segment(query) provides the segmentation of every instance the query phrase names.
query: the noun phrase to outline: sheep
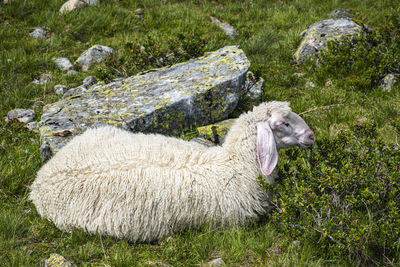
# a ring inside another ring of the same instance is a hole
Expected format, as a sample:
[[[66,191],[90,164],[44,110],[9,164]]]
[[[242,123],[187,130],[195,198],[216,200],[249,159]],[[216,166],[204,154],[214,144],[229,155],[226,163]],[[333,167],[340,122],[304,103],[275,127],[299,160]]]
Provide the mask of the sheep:
[[[263,175],[270,183],[274,183],[275,176],[273,171],[278,161],[278,149],[292,146],[309,147],[313,144],[314,134],[302,118],[291,110],[288,102],[267,102],[240,116],[230,130],[222,146],[208,147],[196,143],[156,134],[132,133],[119,128],[107,126],[99,128],[89,129],[81,135],[74,138],[66,145],[38,171],[37,177],[31,186],[30,198],[40,215],[54,222],[58,228],[69,231],[75,228],[83,229],[87,232],[111,236],[135,242],[153,242],[187,228],[197,228],[206,222],[215,225],[243,224],[266,214],[270,208],[268,200],[269,196],[259,183],[259,174]]]

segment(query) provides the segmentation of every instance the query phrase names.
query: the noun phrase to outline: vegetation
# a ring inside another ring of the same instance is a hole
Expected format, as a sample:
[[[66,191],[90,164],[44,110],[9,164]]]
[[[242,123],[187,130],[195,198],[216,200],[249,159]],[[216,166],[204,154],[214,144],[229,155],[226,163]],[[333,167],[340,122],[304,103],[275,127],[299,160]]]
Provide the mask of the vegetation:
[[[355,260],[358,264],[374,263],[382,257],[393,259],[399,252],[400,215],[399,211],[400,191],[400,151],[398,143],[393,147],[387,146],[377,132],[375,122],[358,122],[348,130],[343,130],[334,138],[322,138],[317,140],[312,152],[292,149],[286,151],[287,161],[282,166],[280,175],[281,181],[276,188],[270,189],[275,192],[274,205],[277,209],[272,212],[270,219],[281,229],[295,238],[307,238],[315,241],[324,255],[331,255],[341,254]],[[397,135],[400,119],[392,123],[396,126]]]
[[[41,218],[28,200],[29,187],[41,165],[38,134],[28,131],[22,123],[0,120],[0,252],[0,264],[6,266],[35,266],[55,251],[78,265],[143,266],[167,264],[175,266],[195,266],[219,257],[229,266],[255,265],[264,266],[377,265],[395,265],[400,263],[399,250],[399,136],[400,90],[398,84],[389,92],[383,92],[378,86],[380,79],[389,72],[398,74],[400,52],[398,35],[400,4],[390,0],[362,0],[340,1],[295,0],[245,1],[112,0],[63,15],[58,12],[64,0],[14,0],[12,4],[0,6],[0,119],[13,108],[35,108],[39,122],[43,106],[59,99],[53,90],[54,85],[63,84],[73,87],[78,86],[86,76],[93,75],[104,80],[119,76],[131,75],[145,70],[186,60],[207,51],[212,51],[227,45],[240,45],[252,63],[251,71],[266,80],[263,100],[289,100],[294,111],[302,115],[316,134],[316,143],[312,151],[290,149],[281,153],[280,180],[276,188],[272,188],[276,208],[269,217],[248,226],[224,228],[213,228],[206,225],[201,229],[185,231],[155,244],[130,244],[125,241],[85,234],[81,231],[61,232],[51,223]],[[373,34],[361,37],[353,42],[331,43],[328,52],[322,55],[319,66],[295,65],[291,57],[301,40],[300,33],[312,23],[328,18],[327,13],[339,7],[353,10],[354,17],[374,30]],[[86,73],[68,76],[54,66],[51,58],[64,56],[73,61],[85,50],[95,44],[110,46],[118,52],[113,58]],[[210,15],[233,25],[240,35],[233,40],[211,23]],[[36,40],[28,35],[37,26],[45,26],[50,33],[50,39]],[[51,73],[54,78],[42,86],[31,83],[43,73]],[[251,108],[251,104],[241,102],[234,116]],[[134,14],[139,7],[144,11],[142,20]]]
[[[372,90],[378,86],[384,77],[388,74],[400,75],[400,38],[399,34],[400,18],[397,14],[391,17],[387,24],[379,27],[373,32],[366,34],[365,33],[355,38],[347,38],[344,40],[336,40],[328,42],[328,48],[326,52],[321,54],[316,70],[316,75],[319,80],[323,82],[327,75],[337,81],[340,86],[352,86],[360,90]]]

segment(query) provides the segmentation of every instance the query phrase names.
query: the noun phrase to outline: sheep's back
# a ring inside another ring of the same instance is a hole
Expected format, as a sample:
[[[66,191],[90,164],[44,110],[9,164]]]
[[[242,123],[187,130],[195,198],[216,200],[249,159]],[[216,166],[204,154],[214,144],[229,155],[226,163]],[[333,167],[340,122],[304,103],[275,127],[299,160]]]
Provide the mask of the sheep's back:
[[[173,138],[157,135],[133,134],[114,128],[107,127],[98,129],[89,130],[82,135],[75,138],[62,149],[47,163],[41,168],[35,181],[31,187],[31,198],[41,215],[53,221],[60,229],[82,228],[89,232],[105,234],[137,241],[148,241],[155,240],[176,231],[182,227],[199,226],[213,215],[209,211],[217,208],[217,199],[221,197],[222,192],[230,176],[234,176],[234,170],[225,165],[226,155],[218,148],[208,149],[202,146]],[[226,180],[212,179],[215,177],[226,177]]]

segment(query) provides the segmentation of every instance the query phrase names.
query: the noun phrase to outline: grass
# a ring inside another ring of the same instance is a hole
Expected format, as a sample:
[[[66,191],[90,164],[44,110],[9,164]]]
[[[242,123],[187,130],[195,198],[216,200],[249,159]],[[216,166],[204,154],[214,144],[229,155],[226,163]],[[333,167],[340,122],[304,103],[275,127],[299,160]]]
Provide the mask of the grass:
[[[292,55],[300,41],[300,33],[312,23],[326,18],[329,12],[338,8],[352,9],[354,16],[372,28],[385,24],[387,17],[400,12],[400,4],[395,1],[385,0],[320,1],[316,0],[223,1],[194,1],[124,0],[103,1],[101,5],[83,9],[64,15],[58,13],[63,0],[15,0],[12,4],[0,6],[0,118],[4,118],[9,110],[16,108],[31,108],[34,104],[38,105],[36,120],[40,120],[42,106],[60,99],[52,90],[55,84],[65,84],[71,87],[79,85],[86,76],[96,74],[95,70],[73,76],[66,76],[50,62],[53,57],[66,56],[73,62],[85,50],[96,43],[116,48],[120,58],[127,62],[132,59],[125,45],[130,42],[141,42],[150,37],[157,41],[161,47],[167,47],[169,39],[179,34],[190,35],[196,33],[207,40],[206,51],[212,51],[227,45],[240,45],[252,63],[251,69],[266,80],[263,100],[289,100],[294,111],[301,113],[315,133],[317,138],[334,136],[340,128],[345,128],[360,117],[376,121],[380,132],[390,144],[395,140],[387,121],[399,115],[399,86],[395,87],[390,93],[383,93],[377,88],[369,92],[361,92],[350,87],[317,85],[313,88],[307,84],[315,78],[308,68],[295,65],[292,60]],[[175,235],[156,244],[130,244],[125,241],[84,234],[81,230],[68,233],[59,231],[52,223],[42,219],[28,200],[29,187],[41,165],[39,153],[39,137],[16,122],[8,123],[0,119],[0,246],[0,264],[6,266],[30,266],[37,265],[55,251],[78,265],[143,266],[167,264],[175,266],[193,266],[205,263],[220,256],[228,266],[288,266],[355,265],[349,258],[326,258],[318,249],[318,245],[304,240],[291,240],[281,234],[276,227],[267,221],[258,222],[248,226],[216,229],[205,226],[200,230],[191,230]],[[240,34],[239,38],[231,39],[210,22],[209,15],[231,23]],[[37,26],[44,26],[51,32],[51,39],[37,40],[28,35]],[[35,85],[30,83],[43,73],[52,73],[54,78],[46,85]],[[144,9],[144,20],[138,19],[133,12],[138,8]],[[237,115],[250,107],[244,103],[235,113]],[[299,72],[306,74],[301,79],[292,74]]]

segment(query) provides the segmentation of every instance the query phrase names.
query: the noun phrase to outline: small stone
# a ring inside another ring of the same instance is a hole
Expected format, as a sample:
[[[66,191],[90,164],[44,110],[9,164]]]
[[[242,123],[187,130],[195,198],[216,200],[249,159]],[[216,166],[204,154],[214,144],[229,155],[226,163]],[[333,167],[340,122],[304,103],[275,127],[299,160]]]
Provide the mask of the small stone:
[[[302,73],[293,73],[293,77],[294,76],[298,78],[300,78],[304,76],[306,74]]]
[[[329,13],[328,16],[332,18],[351,18],[352,16],[352,11],[348,9],[336,9]]]
[[[38,133],[39,133],[39,122],[35,121],[31,121],[33,122],[29,122],[26,126],[26,128],[27,128],[31,131]]]
[[[218,19],[211,16],[210,17],[211,19],[214,24],[218,26],[221,30],[223,30],[226,34],[227,35],[232,38],[239,36],[239,35],[233,27],[229,24],[228,23],[219,21]]]
[[[88,5],[87,3],[77,0],[70,0],[66,2],[61,6],[61,7],[59,11],[61,13],[67,13],[72,11],[76,9],[84,7]]]
[[[76,62],[82,69],[82,71],[88,71],[89,68],[95,63],[99,63],[103,61],[109,57],[115,51],[111,48],[106,46],[99,45],[95,45],[83,52]]]
[[[8,122],[15,120],[18,120],[19,122],[26,123],[30,122],[34,119],[35,115],[35,111],[32,109],[15,109],[8,112],[6,118],[4,119]]]
[[[75,266],[74,264],[66,259],[61,255],[56,253],[52,253],[49,257],[44,260],[44,265],[47,267],[71,267]]]
[[[136,18],[143,19],[144,15],[144,13],[143,9],[139,8],[135,10],[135,15],[138,17]]]
[[[314,88],[315,86],[315,84],[311,81],[307,81],[306,84],[307,88],[308,87]]]
[[[64,85],[59,84],[55,86],[54,85],[54,90],[57,95],[63,95],[68,91],[68,87]]]
[[[64,130],[57,130],[52,132],[53,137],[54,136],[58,136],[65,137],[71,135],[72,133],[71,131],[67,129],[62,129]]]
[[[52,78],[53,80],[53,75],[50,73],[44,73],[38,78],[40,79],[36,79],[31,83],[38,85],[43,85],[47,84],[47,82],[51,80]]]
[[[57,57],[59,58],[54,58],[53,61],[60,70],[67,71],[72,69],[73,67],[73,66],[69,59],[65,57]]]
[[[88,88],[96,83],[97,81],[96,77],[92,76],[90,76],[86,77],[83,81],[83,84],[82,85],[86,88]]]
[[[325,83],[325,87],[329,87],[333,86],[333,81],[330,79],[328,79]]]
[[[34,31],[29,34],[31,36],[37,39],[46,39],[48,37],[48,33],[45,29],[41,27],[38,27],[34,29]]]
[[[44,85],[49,81],[45,80],[40,80],[36,79],[32,81],[33,84],[38,85]]]
[[[75,75],[79,74],[79,72],[75,70],[70,70],[66,72],[68,73],[64,74],[68,76],[71,75]]]
[[[390,92],[392,88],[397,82],[397,80],[398,80],[394,74],[387,74],[382,80],[380,84],[380,86],[384,92]]]
[[[225,266],[225,262],[221,259],[223,258],[218,258],[216,259],[215,259],[203,265],[203,267],[220,267]]]
[[[95,5],[99,4],[99,0],[82,0],[89,5]]]

